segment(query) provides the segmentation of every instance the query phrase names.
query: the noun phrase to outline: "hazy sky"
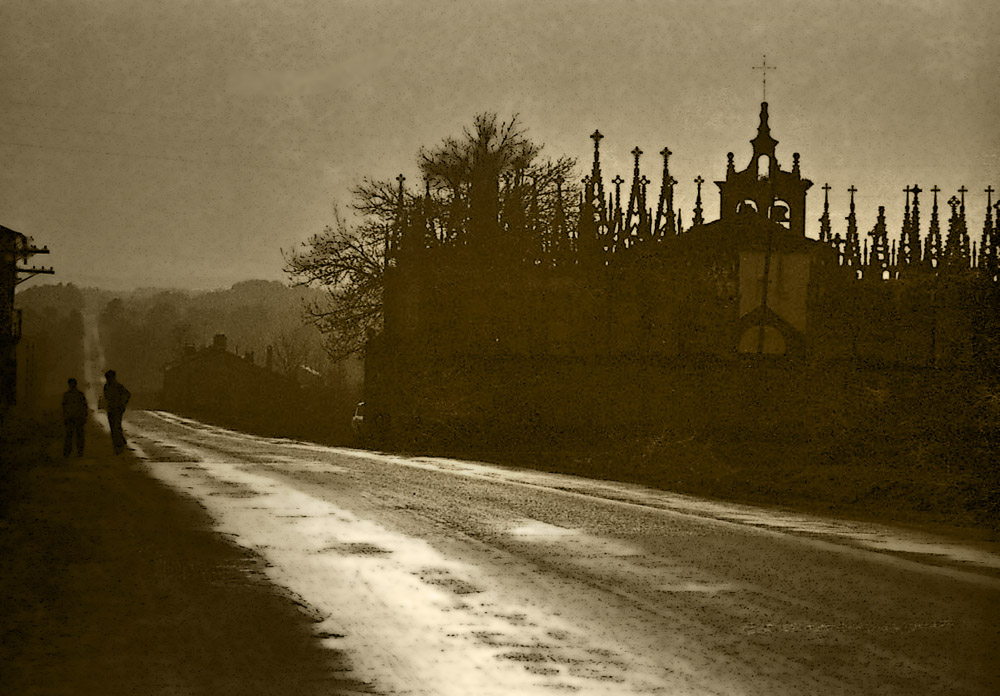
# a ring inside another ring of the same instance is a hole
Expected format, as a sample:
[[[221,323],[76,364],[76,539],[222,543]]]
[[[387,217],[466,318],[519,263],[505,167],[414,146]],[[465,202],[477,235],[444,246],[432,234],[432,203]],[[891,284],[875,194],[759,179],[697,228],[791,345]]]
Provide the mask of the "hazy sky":
[[[37,261],[55,266],[58,281],[120,289],[144,286],[219,288],[249,278],[283,279],[281,249],[291,249],[333,221],[333,207],[349,205],[349,187],[363,176],[390,178],[401,172],[417,185],[416,152],[462,130],[478,112],[518,113],[545,154],[577,156],[583,175],[593,155],[588,134],[600,128],[605,176],[630,175],[632,147],[643,148],[643,171],[659,189],[660,150],[668,144],[686,224],[690,222],[696,175],[711,181],[724,178],[727,151],[734,151],[738,169],[748,161],[761,101],[760,57],[778,68],[768,74],[767,95],[779,162],[790,169],[793,152],[801,152],[802,175],[816,182],[808,197],[808,231],[815,237],[824,182],[830,182],[835,230],[844,231],[848,185],[856,185],[860,228],[871,229],[879,203],[887,206],[891,230],[898,235],[906,184],[921,185],[924,231],[930,217],[930,186],[942,186],[941,203],[965,184],[973,238],[980,237],[987,185],[1000,186],[1000,4],[993,0],[918,2],[847,0],[649,2],[565,0],[492,1],[226,0],[3,0],[0,4],[0,222],[53,249]],[[718,217],[718,190],[708,183],[704,192],[708,219]]]

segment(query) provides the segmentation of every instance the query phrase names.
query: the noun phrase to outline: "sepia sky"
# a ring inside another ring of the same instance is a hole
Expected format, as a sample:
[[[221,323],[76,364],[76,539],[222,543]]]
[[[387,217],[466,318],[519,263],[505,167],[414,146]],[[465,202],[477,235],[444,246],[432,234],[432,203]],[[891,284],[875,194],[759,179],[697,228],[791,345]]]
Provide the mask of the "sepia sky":
[[[747,164],[761,106],[761,56],[777,69],[768,73],[767,98],[779,162],[789,170],[793,152],[800,152],[803,175],[816,183],[808,196],[807,231],[816,236],[824,182],[830,182],[834,230],[844,232],[848,186],[857,185],[859,227],[870,230],[879,204],[886,205],[891,232],[898,235],[907,184],[920,184],[923,231],[930,218],[930,187],[942,187],[941,206],[962,185],[968,186],[969,229],[977,241],[982,227],[987,185],[1000,186],[1000,6],[993,0],[890,1],[886,0],[517,1],[205,0],[4,0],[0,5],[0,223],[51,247],[52,255],[34,260],[57,268],[55,277],[35,280],[122,289],[150,286],[220,288],[250,278],[283,279],[281,249],[291,249],[334,220],[334,207],[349,207],[349,187],[363,176],[391,178],[402,172],[417,186],[416,152],[462,130],[478,112],[518,113],[546,156],[577,156],[582,177],[593,158],[589,134],[599,127],[606,184],[617,173],[630,176],[632,147],[644,149],[643,170],[658,191],[663,161],[657,153],[667,144],[685,223],[690,224],[696,175],[710,182],[724,177],[727,152],[734,151],[738,170]],[[708,219],[718,217],[718,190],[709,182],[703,192]]]

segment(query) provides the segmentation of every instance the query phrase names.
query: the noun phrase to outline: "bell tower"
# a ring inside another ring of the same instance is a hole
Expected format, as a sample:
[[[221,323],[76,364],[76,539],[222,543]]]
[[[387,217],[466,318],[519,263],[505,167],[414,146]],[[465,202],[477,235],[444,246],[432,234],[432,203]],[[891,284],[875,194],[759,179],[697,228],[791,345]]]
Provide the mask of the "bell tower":
[[[812,186],[812,182],[801,177],[798,152],[793,155],[793,165],[791,171],[781,169],[775,152],[778,141],[771,135],[768,120],[768,102],[761,102],[760,121],[756,137],[750,141],[753,148],[752,158],[744,170],[737,172],[733,163],[733,154],[730,152],[725,181],[715,181],[720,190],[720,219],[727,219],[739,213],[750,210],[801,235],[805,235],[805,202],[807,190]]]

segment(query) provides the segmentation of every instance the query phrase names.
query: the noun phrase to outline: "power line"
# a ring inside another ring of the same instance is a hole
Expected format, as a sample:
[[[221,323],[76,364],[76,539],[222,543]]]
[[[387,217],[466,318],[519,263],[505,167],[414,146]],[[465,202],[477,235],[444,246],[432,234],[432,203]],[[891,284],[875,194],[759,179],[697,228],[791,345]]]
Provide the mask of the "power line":
[[[305,168],[299,167],[284,167],[272,165],[259,165],[237,162],[224,162],[186,158],[114,152],[57,146],[28,143],[20,143],[5,141],[0,141],[0,146],[21,147],[74,152],[139,159],[169,161],[196,164],[206,164],[215,166],[260,169],[272,169],[288,171],[309,171]]]
[[[215,115],[194,114],[190,113],[177,114],[160,111],[130,111],[112,110],[89,107],[71,106],[64,106],[56,104],[46,104],[16,100],[3,100],[0,105],[7,106],[19,106],[47,110],[91,113],[98,114],[108,114],[133,117],[141,119],[159,119],[174,122],[180,120],[193,120],[217,123],[228,122],[228,118],[225,114]],[[306,130],[318,133],[327,134],[325,129],[307,126],[301,126],[296,130]],[[243,108],[237,109],[233,107],[232,113],[248,114],[258,116],[258,112]]]
[[[25,124],[13,124],[33,129],[38,129],[55,132],[70,133],[76,135],[93,135],[111,138],[122,139],[123,134],[110,131],[102,131],[73,128],[62,128],[33,122]],[[170,137],[144,138],[145,144],[158,143],[173,145],[180,143],[186,143],[204,147],[206,138]],[[300,149],[283,148],[284,153],[301,153]]]

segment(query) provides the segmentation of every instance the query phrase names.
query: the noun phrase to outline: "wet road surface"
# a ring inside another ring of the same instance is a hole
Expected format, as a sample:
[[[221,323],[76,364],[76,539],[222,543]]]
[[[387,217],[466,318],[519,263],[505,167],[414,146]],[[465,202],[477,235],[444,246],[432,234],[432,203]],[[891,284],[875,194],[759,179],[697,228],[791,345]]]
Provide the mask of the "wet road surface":
[[[628,485],[440,459],[403,457],[242,435],[159,412],[135,412],[127,417],[127,434],[151,475],[201,502],[219,530],[262,557],[268,578],[307,606],[315,618],[317,639],[348,656],[354,675],[384,694],[992,694],[1000,691],[1000,555],[994,546],[868,524],[848,523],[694,499]]]

